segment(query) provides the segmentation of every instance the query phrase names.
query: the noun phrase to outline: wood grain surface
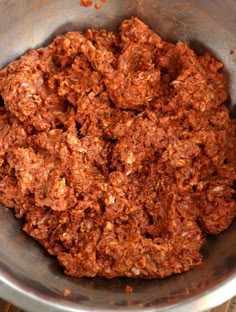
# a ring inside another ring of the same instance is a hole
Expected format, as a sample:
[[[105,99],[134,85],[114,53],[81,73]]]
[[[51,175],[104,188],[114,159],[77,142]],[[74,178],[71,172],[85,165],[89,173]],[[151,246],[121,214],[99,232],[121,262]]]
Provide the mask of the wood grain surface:
[[[235,297],[223,304],[219,306],[207,311],[208,312],[236,312],[236,295]],[[0,300],[0,312],[25,312],[7,302],[1,299]],[[46,312],[48,311],[43,311]],[[193,312],[195,311],[190,311]]]

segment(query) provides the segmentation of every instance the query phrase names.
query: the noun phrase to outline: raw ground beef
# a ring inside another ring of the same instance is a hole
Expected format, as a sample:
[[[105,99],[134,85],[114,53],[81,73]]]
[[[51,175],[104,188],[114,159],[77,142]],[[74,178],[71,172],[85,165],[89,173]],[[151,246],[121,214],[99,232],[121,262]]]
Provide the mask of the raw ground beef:
[[[223,104],[228,96],[225,78],[222,72],[223,65],[207,53],[199,57],[185,44],[180,42],[175,45],[164,41],[137,18],[123,21],[118,33],[90,30],[83,33],[71,32],[57,38],[47,47],[31,51],[0,71],[0,93],[5,103],[0,109],[0,202],[6,206],[15,209],[16,216],[25,220],[23,230],[36,240],[65,267],[65,274],[79,277],[86,276],[160,278],[185,271],[201,263],[202,257],[199,251],[204,242],[206,233],[217,234],[226,229],[235,218],[236,209],[232,186],[236,178],[235,149],[236,143],[235,122],[229,118],[228,110]]]

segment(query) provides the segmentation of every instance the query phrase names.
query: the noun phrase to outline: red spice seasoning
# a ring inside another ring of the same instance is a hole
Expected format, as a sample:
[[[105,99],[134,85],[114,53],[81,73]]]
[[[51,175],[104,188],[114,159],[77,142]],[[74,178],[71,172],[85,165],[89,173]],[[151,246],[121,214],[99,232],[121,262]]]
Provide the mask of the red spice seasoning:
[[[125,292],[130,293],[134,292],[133,291],[133,287],[129,285],[126,285],[125,290]]]
[[[91,0],[80,0],[80,5],[86,7],[88,7],[92,5],[93,3],[93,1]]]
[[[65,296],[69,296],[71,293],[72,292],[68,289],[64,289],[63,294]]]
[[[102,9],[101,8],[101,5],[98,3],[95,4],[95,9],[98,10]]]

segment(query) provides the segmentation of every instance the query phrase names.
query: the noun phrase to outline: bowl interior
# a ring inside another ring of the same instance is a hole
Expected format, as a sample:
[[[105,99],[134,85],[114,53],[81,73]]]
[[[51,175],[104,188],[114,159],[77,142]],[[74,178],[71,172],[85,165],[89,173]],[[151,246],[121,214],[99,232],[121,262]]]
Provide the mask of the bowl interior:
[[[47,311],[53,311],[57,305],[57,311],[72,311],[77,308],[82,310],[123,309],[161,309],[176,304],[175,311],[179,308],[178,304],[186,300],[194,304],[198,296],[202,294],[206,295],[214,289],[233,279],[236,284],[236,223],[232,224],[228,230],[217,236],[210,236],[202,250],[204,261],[200,266],[186,273],[161,280],[132,280],[119,278],[111,280],[106,280],[101,278],[85,279],[76,279],[65,276],[54,258],[47,255],[41,247],[20,230],[21,221],[15,219],[13,212],[1,206],[0,213],[0,282],[0,295],[24,308],[32,311],[39,306],[38,297],[42,304],[50,304]],[[44,45],[57,35],[74,30],[82,31],[89,28],[105,28],[109,30],[115,30],[123,20],[132,16],[138,16],[160,35],[164,39],[174,42],[179,41],[186,41],[198,54],[208,50],[225,64],[225,71],[228,79],[231,98],[227,104],[231,109],[232,115],[236,115],[234,111],[236,106],[236,4],[234,0],[217,1],[206,1],[202,0],[185,2],[178,0],[174,1],[166,0],[109,0],[103,4],[101,10],[96,10],[93,6],[89,8],[81,7],[78,0],[32,0],[12,1],[1,0],[0,5],[0,68],[30,49]],[[204,307],[208,308],[222,302],[234,294],[236,290],[225,292],[213,302],[206,301]],[[134,288],[134,292],[128,295],[124,290],[127,283]],[[66,298],[63,294],[64,289],[69,289],[72,293]]]

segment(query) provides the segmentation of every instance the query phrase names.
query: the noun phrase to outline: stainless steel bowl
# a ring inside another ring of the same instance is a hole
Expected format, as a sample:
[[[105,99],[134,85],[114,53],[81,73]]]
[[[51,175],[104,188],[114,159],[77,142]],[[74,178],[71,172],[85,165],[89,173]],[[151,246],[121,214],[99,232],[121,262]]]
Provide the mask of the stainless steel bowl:
[[[236,294],[236,222],[228,230],[218,236],[210,236],[203,249],[204,262],[194,270],[162,280],[136,280],[120,279],[107,280],[99,278],[87,279],[77,279],[64,276],[62,271],[53,257],[48,256],[38,244],[24,234],[20,229],[20,221],[14,219],[13,212],[1,206],[0,213],[0,296],[28,311],[105,311],[109,310],[160,311],[202,311],[222,303]],[[88,28],[100,28],[104,27],[110,30],[117,28],[121,21],[132,16],[139,16],[166,40],[175,41],[179,40],[187,42],[198,52],[210,51],[225,64],[225,70],[228,77],[231,99],[229,103],[232,113],[236,105],[236,0],[195,1],[167,0],[109,0],[103,4],[101,10],[97,10],[93,7],[88,8],[80,7],[79,0],[0,0],[0,68],[29,49],[41,46],[50,41],[55,35],[64,33],[70,30],[84,30]],[[135,289],[133,293],[125,293],[124,288],[127,283]],[[64,289],[69,289],[72,293],[66,298],[63,294]]]

